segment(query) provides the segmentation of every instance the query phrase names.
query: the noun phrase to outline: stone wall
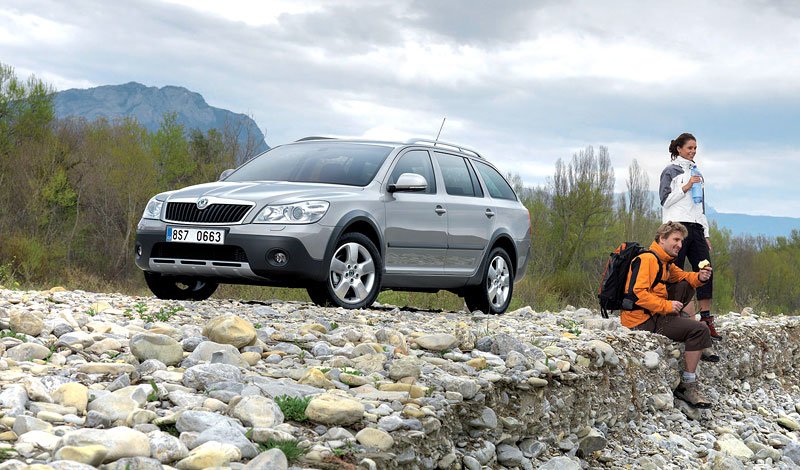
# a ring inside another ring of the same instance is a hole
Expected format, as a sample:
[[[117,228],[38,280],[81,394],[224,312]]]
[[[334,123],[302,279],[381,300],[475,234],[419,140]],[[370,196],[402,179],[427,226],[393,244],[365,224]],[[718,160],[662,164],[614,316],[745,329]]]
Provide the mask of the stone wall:
[[[559,312],[538,312],[528,307],[500,316],[451,312],[422,312],[387,306],[355,312],[294,302],[262,304],[224,300],[174,302],[63,290],[18,292],[0,289],[0,385],[0,446],[7,458],[0,470],[38,463],[53,468],[141,468],[218,466],[225,468],[452,468],[795,468],[800,461],[800,377],[795,367],[800,357],[799,320],[793,317],[771,317],[746,311],[717,318],[723,341],[714,344],[721,363],[701,363],[698,377],[715,406],[710,410],[696,410],[671,396],[680,374],[681,345],[655,334],[626,330],[615,317],[606,321],[590,310],[569,307]],[[308,401],[302,420],[279,404],[287,396]],[[265,450],[277,441],[291,443],[301,456],[289,463],[282,452]]]

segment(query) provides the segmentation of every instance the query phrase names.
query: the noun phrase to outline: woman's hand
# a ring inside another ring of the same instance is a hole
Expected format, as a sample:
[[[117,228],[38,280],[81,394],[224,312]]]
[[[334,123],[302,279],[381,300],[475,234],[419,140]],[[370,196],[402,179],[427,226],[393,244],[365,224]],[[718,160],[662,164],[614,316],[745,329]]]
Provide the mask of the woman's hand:
[[[701,183],[704,181],[703,180],[702,176],[691,176],[687,183],[682,186],[682,189],[684,193],[688,192],[691,188],[693,184],[697,183]]]
[[[713,253],[713,248],[711,243],[710,238],[706,237],[705,239],[709,250],[709,253]]]

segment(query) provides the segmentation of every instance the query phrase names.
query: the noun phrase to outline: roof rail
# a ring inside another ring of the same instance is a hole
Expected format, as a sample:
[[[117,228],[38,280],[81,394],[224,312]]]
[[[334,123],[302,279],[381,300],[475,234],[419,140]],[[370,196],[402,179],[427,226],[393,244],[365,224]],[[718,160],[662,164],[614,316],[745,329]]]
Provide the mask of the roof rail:
[[[461,145],[440,141],[436,141],[428,139],[420,138],[413,138],[404,142],[407,144],[426,144],[435,147],[440,146],[444,147],[448,147],[459,151],[463,153],[470,153],[479,158],[483,159],[482,155],[477,151]]]
[[[309,141],[312,140],[333,140],[337,139],[333,137],[317,136],[309,136],[296,140],[295,142]]]

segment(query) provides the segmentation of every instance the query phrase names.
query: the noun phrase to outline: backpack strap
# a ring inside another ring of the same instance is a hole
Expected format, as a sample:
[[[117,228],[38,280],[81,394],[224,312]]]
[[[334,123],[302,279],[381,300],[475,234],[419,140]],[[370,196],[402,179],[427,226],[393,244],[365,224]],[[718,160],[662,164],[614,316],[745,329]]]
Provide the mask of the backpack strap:
[[[664,272],[663,271],[664,267],[658,255],[654,251],[650,250],[646,250],[642,253],[649,253],[653,255],[656,259],[659,268],[658,275],[651,285],[651,289],[655,287],[658,283],[667,284],[667,282],[663,280],[663,276]],[[669,269],[669,262],[667,265],[667,269]]]
[[[663,280],[664,266],[659,257],[653,250],[645,250],[636,257],[638,257],[645,253],[651,253],[655,258],[658,265],[658,273],[651,285],[652,290],[658,283],[667,284],[667,282]],[[627,300],[632,303],[630,310],[634,308],[639,308],[650,317],[653,318],[653,314],[648,310],[634,303],[636,298],[633,294],[633,287],[636,281],[636,278],[632,276],[629,284],[626,290],[625,296],[632,296],[634,297]],[[669,267],[669,263],[667,263],[667,270]]]

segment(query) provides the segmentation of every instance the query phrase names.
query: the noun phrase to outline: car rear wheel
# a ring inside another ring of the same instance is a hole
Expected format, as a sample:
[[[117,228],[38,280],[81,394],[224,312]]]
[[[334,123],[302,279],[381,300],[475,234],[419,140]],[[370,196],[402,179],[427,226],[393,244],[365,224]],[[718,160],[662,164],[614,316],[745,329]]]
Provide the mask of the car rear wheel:
[[[314,303],[324,306],[332,305],[352,309],[368,307],[375,301],[380,291],[382,276],[382,260],[378,250],[370,239],[359,233],[347,233],[340,238],[336,244],[328,266],[327,278],[323,283],[307,288],[308,294]]]
[[[208,299],[217,289],[219,283],[208,282],[197,279],[180,279],[151,272],[144,272],[145,281],[153,294],[160,299],[169,300],[191,300],[200,301]]]
[[[483,280],[481,284],[472,288],[465,296],[465,303],[470,311],[478,310],[488,314],[501,314],[506,311],[512,298],[514,279],[513,268],[509,256],[503,248],[497,247],[490,252],[483,276]]]

